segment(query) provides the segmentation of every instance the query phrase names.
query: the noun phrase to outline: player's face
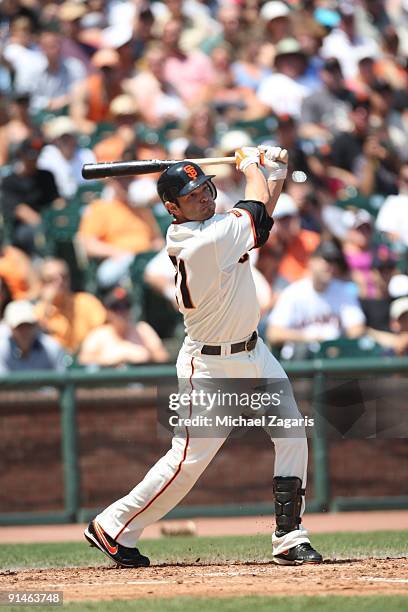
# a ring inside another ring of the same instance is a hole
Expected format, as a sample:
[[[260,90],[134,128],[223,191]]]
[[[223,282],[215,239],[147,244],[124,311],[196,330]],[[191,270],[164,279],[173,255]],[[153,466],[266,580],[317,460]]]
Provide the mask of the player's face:
[[[179,221],[203,221],[213,217],[215,210],[215,203],[209,183],[204,183],[204,184],[195,189],[187,195],[178,197],[178,211],[176,215]]]

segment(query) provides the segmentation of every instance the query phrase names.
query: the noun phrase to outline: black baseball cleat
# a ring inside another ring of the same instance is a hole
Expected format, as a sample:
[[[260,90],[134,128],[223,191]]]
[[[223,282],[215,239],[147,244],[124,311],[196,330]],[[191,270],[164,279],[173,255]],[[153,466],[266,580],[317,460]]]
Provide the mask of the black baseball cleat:
[[[94,519],[83,532],[90,545],[98,548],[107,556],[118,565],[124,567],[148,567],[150,564],[150,559],[142,555],[137,548],[129,548],[120,544],[110,537]]]
[[[272,556],[275,564],[282,565],[291,565],[314,564],[319,564],[323,562],[322,555],[313,548],[310,543],[301,543],[294,547],[277,555]]]

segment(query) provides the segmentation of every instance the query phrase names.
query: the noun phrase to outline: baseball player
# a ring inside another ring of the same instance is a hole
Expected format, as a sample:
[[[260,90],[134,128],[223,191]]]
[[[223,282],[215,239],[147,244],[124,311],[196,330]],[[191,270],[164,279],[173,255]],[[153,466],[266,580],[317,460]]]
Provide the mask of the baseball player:
[[[191,391],[207,379],[287,379],[284,370],[257,335],[259,315],[253,279],[247,254],[249,250],[262,246],[268,238],[273,222],[271,217],[286,176],[288,157],[286,150],[275,147],[245,147],[235,152],[237,167],[246,177],[245,196],[227,213],[215,214],[216,189],[211,175],[206,175],[198,165],[189,161],[182,161],[168,168],[158,179],[158,193],[165,206],[175,219],[167,234],[167,250],[176,270],[176,290],[179,309],[184,315],[186,337],[177,359],[177,376]],[[135,546],[144,528],[164,516],[183,499],[223,444],[228,434],[203,437],[195,436],[192,428],[184,426],[182,435],[174,435],[170,450],[151,469],[134,489],[100,513],[85,529],[85,538],[119,565],[127,567],[148,566],[150,561]],[[310,544],[307,533],[301,523],[304,505],[308,453],[305,433],[303,427],[299,437],[272,437],[275,447],[273,490],[275,502],[276,529],[272,536],[273,560],[280,565],[296,565],[322,562],[322,557]],[[290,386],[286,409],[291,416],[300,417]],[[190,403],[190,416],[194,416],[195,407]],[[260,164],[267,170],[267,180]]]

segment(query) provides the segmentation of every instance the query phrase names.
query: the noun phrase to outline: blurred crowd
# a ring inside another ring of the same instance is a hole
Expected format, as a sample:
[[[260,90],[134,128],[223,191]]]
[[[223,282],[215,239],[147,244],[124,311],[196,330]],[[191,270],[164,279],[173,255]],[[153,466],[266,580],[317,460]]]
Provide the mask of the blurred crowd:
[[[80,172],[85,163],[140,159],[178,159],[233,155],[237,147],[274,143],[289,150],[290,168],[269,240],[262,248],[250,254],[261,312],[260,332],[276,354],[284,359],[365,355],[408,355],[408,114],[407,110],[408,0],[149,0],[0,0],[0,213],[0,371],[122,365],[172,361],[184,333],[174,300],[174,269],[164,250],[166,230],[172,219],[161,204],[156,191],[157,174],[86,182]],[[243,195],[243,176],[229,164],[216,167],[217,213],[230,209]]]

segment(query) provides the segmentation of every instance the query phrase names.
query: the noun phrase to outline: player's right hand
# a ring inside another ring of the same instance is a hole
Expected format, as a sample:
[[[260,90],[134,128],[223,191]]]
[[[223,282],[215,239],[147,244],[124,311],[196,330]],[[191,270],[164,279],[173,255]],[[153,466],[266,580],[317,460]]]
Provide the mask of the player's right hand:
[[[243,147],[235,151],[235,157],[236,167],[238,170],[243,171],[247,169],[249,165],[254,164],[259,165],[260,159],[260,150],[256,147]]]
[[[269,173],[268,179],[274,181],[284,179],[287,173],[288,155],[287,150],[276,146],[260,145],[259,148],[261,152],[261,164]]]

